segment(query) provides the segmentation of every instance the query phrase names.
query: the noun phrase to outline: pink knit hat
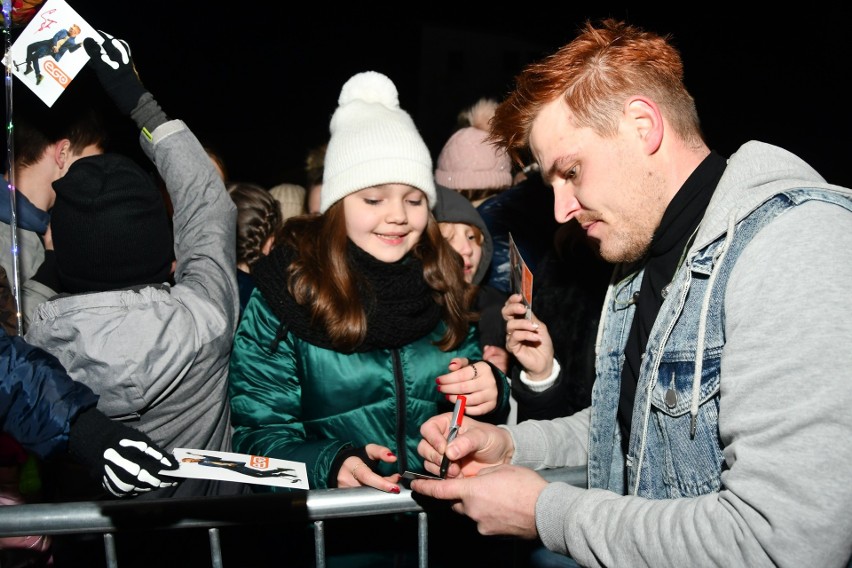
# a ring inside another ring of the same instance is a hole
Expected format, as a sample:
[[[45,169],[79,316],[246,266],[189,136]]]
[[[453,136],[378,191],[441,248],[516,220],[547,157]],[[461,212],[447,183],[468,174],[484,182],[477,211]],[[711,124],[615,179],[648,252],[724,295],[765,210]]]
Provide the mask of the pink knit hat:
[[[449,139],[441,151],[436,163],[435,181],[442,186],[457,190],[506,188],[512,185],[511,160],[505,151],[486,141],[490,121],[493,116],[498,103],[490,99],[481,99],[465,113],[471,126],[459,129]]]

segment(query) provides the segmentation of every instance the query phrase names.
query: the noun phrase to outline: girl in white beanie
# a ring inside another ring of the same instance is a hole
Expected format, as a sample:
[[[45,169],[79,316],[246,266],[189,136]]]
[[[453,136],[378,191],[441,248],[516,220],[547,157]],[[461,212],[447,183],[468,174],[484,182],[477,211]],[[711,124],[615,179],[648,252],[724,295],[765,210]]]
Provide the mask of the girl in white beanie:
[[[506,419],[510,392],[505,375],[482,359],[474,308],[476,287],[465,282],[459,255],[446,243],[431,212],[436,200],[431,157],[410,116],[399,107],[396,87],[385,75],[370,71],[354,75],[343,86],[330,128],[331,134],[325,158],[320,215],[290,218],[277,238],[274,250],[254,266],[257,289],[249,301],[235,339],[230,370],[230,386],[235,451],[306,463],[311,488],[371,486],[386,492],[399,492],[400,474],[407,470],[426,472],[416,450],[421,422],[438,413],[450,410],[459,394],[467,397],[467,413],[498,424]],[[277,490],[258,485],[257,490]]]

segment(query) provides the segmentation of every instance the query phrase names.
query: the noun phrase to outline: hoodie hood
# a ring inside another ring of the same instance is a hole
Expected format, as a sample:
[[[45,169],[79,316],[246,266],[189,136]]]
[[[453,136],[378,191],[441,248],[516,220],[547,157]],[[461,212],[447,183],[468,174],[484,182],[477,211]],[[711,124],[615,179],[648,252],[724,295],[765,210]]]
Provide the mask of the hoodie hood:
[[[455,223],[462,223],[475,226],[481,230],[484,236],[482,246],[482,257],[473,279],[473,284],[480,285],[485,277],[491,262],[493,254],[493,241],[490,233],[485,223],[474,205],[468,199],[458,192],[436,184],[437,198],[433,213],[438,222]]]
[[[707,209],[708,213],[702,221],[691,249],[697,251],[727,232],[731,219],[727,217],[733,212],[735,222],[743,218],[772,196],[788,189],[800,187],[840,187],[829,185],[823,177],[802,159],[777,146],[755,141],[750,141],[741,146],[728,160],[728,166],[719,182]]]

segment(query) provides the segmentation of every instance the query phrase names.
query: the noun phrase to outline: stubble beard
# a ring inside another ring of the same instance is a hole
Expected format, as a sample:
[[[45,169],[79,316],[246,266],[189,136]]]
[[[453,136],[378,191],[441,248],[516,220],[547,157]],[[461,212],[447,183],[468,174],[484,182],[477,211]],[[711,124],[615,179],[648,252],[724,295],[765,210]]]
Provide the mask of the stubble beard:
[[[642,231],[625,231],[615,231],[606,242],[601,242],[599,248],[600,256],[605,260],[611,263],[631,263],[640,260],[646,254],[650,247],[652,234],[647,235]]]
[[[612,263],[633,263],[643,258],[650,249],[654,234],[659,226],[665,207],[661,182],[653,175],[641,178],[643,182],[634,195],[634,199],[627,203],[626,207],[619,212],[614,224],[609,224],[612,231],[605,243],[601,242],[599,248],[601,257]]]

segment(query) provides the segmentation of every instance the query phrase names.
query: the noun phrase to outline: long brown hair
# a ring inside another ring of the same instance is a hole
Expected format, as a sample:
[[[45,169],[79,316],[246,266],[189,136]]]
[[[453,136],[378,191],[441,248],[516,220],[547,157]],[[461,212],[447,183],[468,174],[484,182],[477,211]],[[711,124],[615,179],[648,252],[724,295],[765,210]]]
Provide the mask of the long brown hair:
[[[287,286],[290,295],[301,305],[309,306],[313,320],[324,328],[334,346],[342,350],[349,350],[363,342],[367,333],[367,317],[362,303],[354,299],[359,298],[358,284],[359,275],[352,271],[347,255],[348,241],[342,202],[338,201],[320,216],[296,216],[286,221],[276,240],[276,246],[286,246],[298,252],[296,258],[290,265]],[[424,279],[433,292],[433,298],[443,309],[443,317],[447,330],[436,346],[445,351],[459,346],[469,332],[470,325],[479,319],[474,303],[478,288],[465,282],[462,259],[443,238],[437,222],[430,213],[425,231],[411,253],[422,262]]]

